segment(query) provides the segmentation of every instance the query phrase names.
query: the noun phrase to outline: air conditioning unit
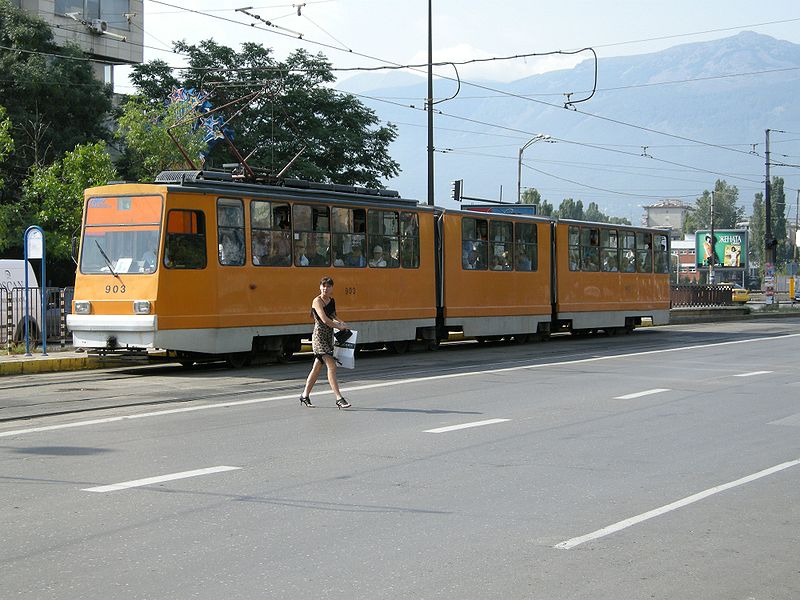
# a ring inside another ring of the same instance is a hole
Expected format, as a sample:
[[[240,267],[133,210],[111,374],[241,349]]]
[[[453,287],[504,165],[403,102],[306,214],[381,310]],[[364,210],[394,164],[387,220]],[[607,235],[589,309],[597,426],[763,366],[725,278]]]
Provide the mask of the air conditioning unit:
[[[108,27],[107,21],[99,19],[95,19],[91,21],[90,29],[97,33],[101,34],[107,31]]]

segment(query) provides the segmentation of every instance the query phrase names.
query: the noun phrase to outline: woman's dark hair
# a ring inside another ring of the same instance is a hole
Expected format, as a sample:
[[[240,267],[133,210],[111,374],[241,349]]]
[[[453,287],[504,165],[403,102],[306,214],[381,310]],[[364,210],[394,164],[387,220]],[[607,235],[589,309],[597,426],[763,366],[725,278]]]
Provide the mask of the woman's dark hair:
[[[328,285],[333,286],[334,282],[332,278],[327,276],[323,277],[322,277],[320,281],[320,285]]]

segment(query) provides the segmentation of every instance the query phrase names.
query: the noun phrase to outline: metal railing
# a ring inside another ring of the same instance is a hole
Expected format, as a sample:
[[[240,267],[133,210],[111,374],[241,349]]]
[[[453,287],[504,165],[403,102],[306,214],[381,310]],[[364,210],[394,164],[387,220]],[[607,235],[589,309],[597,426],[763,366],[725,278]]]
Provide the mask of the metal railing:
[[[66,315],[70,312],[74,291],[74,287],[60,288],[46,288],[45,307],[41,306],[41,288],[28,288],[28,333],[29,341],[34,344],[41,344],[43,333],[49,343],[59,343],[63,348],[70,338],[66,323]],[[25,342],[25,288],[14,288],[9,291],[0,286],[0,345],[5,345],[8,350],[15,343]]]
[[[734,304],[732,298],[732,288],[724,286],[706,285],[675,285],[671,287],[671,307],[706,307],[731,306]]]

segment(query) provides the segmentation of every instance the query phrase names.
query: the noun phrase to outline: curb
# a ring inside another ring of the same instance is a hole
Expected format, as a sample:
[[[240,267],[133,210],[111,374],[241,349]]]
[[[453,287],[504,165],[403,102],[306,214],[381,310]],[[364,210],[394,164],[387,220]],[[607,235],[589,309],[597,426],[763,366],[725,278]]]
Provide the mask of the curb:
[[[86,356],[84,357],[70,357],[60,358],[38,357],[29,357],[16,360],[4,361],[0,362],[0,376],[11,375],[33,374],[51,372],[70,371],[94,369],[102,367],[102,360]]]

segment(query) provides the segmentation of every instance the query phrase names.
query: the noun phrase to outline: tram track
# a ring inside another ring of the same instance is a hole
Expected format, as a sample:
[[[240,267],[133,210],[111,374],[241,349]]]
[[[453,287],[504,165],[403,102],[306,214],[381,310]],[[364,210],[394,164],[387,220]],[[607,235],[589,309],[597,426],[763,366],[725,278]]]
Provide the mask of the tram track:
[[[127,367],[121,369],[30,377],[3,387],[5,392],[38,397],[0,408],[0,423],[77,414],[96,414],[103,411],[195,402],[209,402],[233,396],[246,397],[268,394],[280,394],[299,389],[307,373],[308,356],[297,356],[287,364],[258,366],[233,371],[216,364],[197,365],[189,369],[164,364]],[[794,329],[786,320],[758,327],[742,328],[723,324],[683,326],[640,330],[629,336],[595,336],[585,337],[553,336],[549,342],[521,345],[493,342],[478,345],[473,342],[450,342],[442,345],[436,353],[411,353],[399,356],[382,351],[363,351],[357,360],[358,370],[342,373],[348,386],[398,379],[530,365],[659,350],[702,344],[710,344],[742,340],[756,336],[780,335]],[[65,399],[63,395],[88,392],[88,397]]]

